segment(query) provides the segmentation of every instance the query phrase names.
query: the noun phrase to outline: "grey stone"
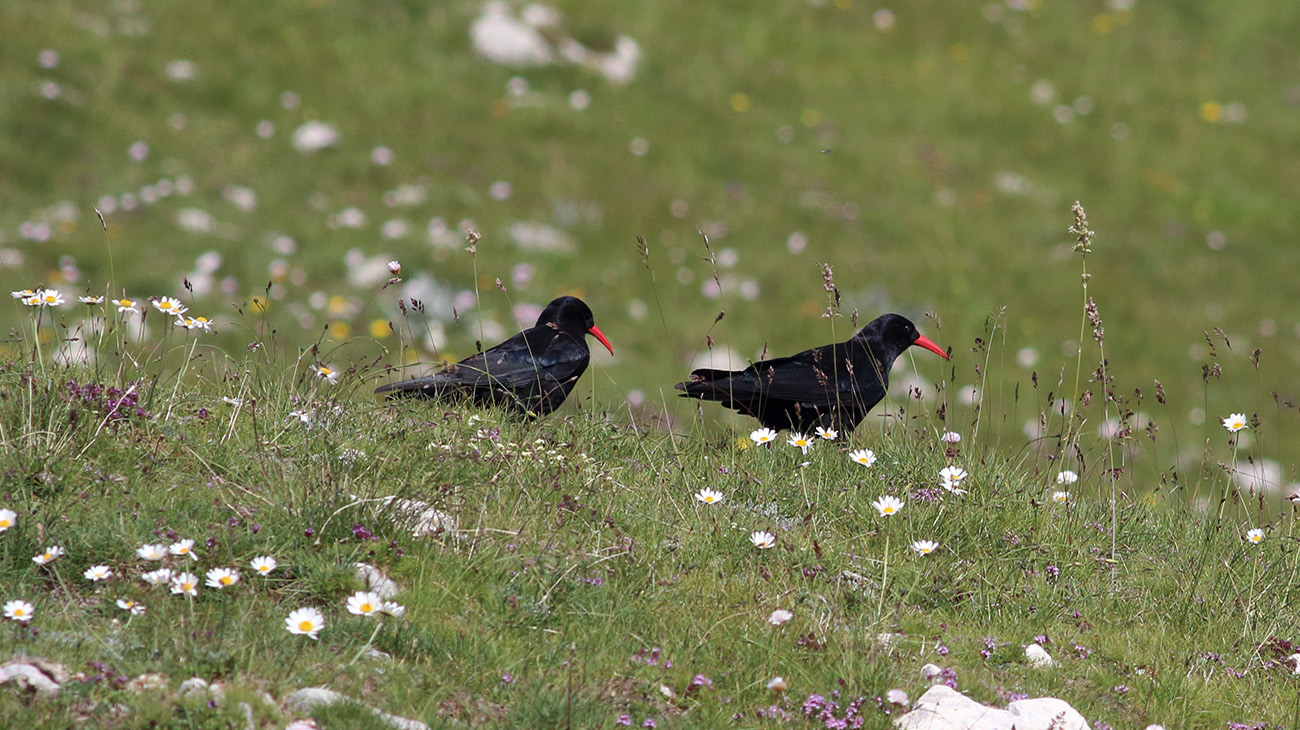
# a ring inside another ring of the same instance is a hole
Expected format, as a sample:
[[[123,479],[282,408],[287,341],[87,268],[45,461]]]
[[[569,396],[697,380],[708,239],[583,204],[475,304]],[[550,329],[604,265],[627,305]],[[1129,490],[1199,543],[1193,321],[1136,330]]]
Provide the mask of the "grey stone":
[[[20,687],[42,693],[53,694],[58,692],[60,684],[34,664],[12,662],[0,668],[0,684],[14,682]]]

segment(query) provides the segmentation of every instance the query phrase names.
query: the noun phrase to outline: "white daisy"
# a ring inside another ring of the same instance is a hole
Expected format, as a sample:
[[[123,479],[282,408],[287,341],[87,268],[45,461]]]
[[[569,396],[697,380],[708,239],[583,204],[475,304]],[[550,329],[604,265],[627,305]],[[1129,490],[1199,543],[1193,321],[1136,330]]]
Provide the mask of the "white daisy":
[[[1056,480],[1058,485],[1069,485],[1078,481],[1078,476],[1076,472],[1069,470],[1062,470],[1057,476]]]
[[[168,553],[167,546],[160,544],[145,544],[136,550],[138,556],[142,559],[148,561],[159,561],[164,559]]]
[[[1257,528],[1247,531],[1246,538],[1251,544],[1258,544],[1264,539],[1265,535],[1264,530]]]
[[[205,574],[206,580],[205,586],[220,589],[233,585],[239,581],[240,577],[238,570],[228,568],[212,568]]]
[[[816,434],[817,436],[826,440],[835,440],[838,435],[837,431],[833,429],[826,429],[822,427],[816,427]]]
[[[321,365],[316,367],[314,373],[316,377],[330,384],[336,384],[340,373],[325,365]]]
[[[873,451],[864,448],[850,452],[849,456],[852,461],[861,465],[868,467],[872,466],[876,462],[877,458]]]
[[[65,301],[63,296],[58,290],[52,289],[42,289],[36,293],[40,306],[61,306]]]
[[[6,508],[4,509],[0,509],[0,532],[6,531],[16,523],[17,512]]]
[[[348,598],[346,603],[348,611],[354,615],[371,616],[381,609],[383,601],[377,593],[365,591],[359,591]]]
[[[881,516],[887,517],[895,514],[901,510],[904,505],[903,501],[896,497],[891,495],[884,495],[873,502],[873,506],[877,509]]]
[[[175,576],[171,579],[170,588],[172,593],[178,595],[187,594],[190,596],[196,596],[198,591],[199,583],[199,578],[193,574],[186,572]]]
[[[961,484],[968,476],[967,472],[962,468],[955,466],[948,466],[940,471],[941,486],[952,493],[963,494],[967,491],[960,488]]]
[[[806,455],[813,448],[813,442],[809,437],[802,433],[795,432],[788,438],[787,443],[791,446],[797,447],[801,449],[802,453]]]
[[[116,305],[119,313],[138,313],[137,304],[134,300],[125,297],[113,301],[112,304]]]
[[[694,495],[697,500],[706,504],[714,504],[720,502],[724,499],[724,495],[719,491],[703,488]]]
[[[189,309],[177,299],[169,297],[161,297],[152,300],[151,303],[158,311],[168,315],[178,316],[185,313]]]
[[[962,440],[962,436],[958,433],[950,431],[946,431],[940,436],[940,440],[945,443],[953,444],[958,443]]]
[[[133,600],[127,599],[118,599],[115,604],[123,610],[129,611],[133,615],[139,615],[145,612],[145,606]]]
[[[169,551],[172,555],[181,556],[189,556],[192,560],[197,561],[198,557],[193,548],[195,542],[191,539],[183,539],[169,546]]]
[[[260,575],[267,575],[273,571],[278,565],[277,561],[272,556],[260,556],[255,558],[250,562],[250,566]]]
[[[379,608],[379,612],[394,617],[400,617],[404,615],[406,611],[406,607],[393,601],[384,601]]]
[[[759,445],[769,443],[773,441],[777,438],[777,432],[768,428],[760,428],[750,433],[750,439]]]
[[[1231,433],[1235,433],[1248,427],[1246,414],[1242,413],[1232,413],[1229,417],[1222,419],[1222,424],[1225,429]]]
[[[1068,491],[1053,491],[1052,498],[1053,502],[1063,504],[1068,503],[1071,496]]]
[[[163,568],[145,573],[140,577],[147,583],[154,586],[169,584],[175,576],[175,572],[171,569],[167,568]]]
[[[105,296],[79,296],[78,299],[81,303],[88,305],[95,305],[102,304],[105,300]]]
[[[112,571],[107,565],[95,565],[85,570],[83,574],[86,579],[95,582],[104,580],[112,576]]]
[[[33,557],[32,560],[39,565],[47,564],[53,561],[65,553],[64,549],[58,546],[48,546],[45,551],[41,554]]]
[[[26,623],[30,621],[34,613],[34,607],[29,602],[22,600],[12,600],[5,603],[3,609],[3,617],[22,623]]]
[[[911,549],[921,555],[928,555],[939,547],[939,543],[934,541],[926,540],[916,540],[911,545]]]
[[[312,639],[318,639],[317,633],[324,627],[324,619],[319,610],[309,607],[303,607],[295,610],[289,614],[285,621],[287,630],[292,634],[306,635]]]
[[[36,296],[36,291],[31,289],[25,289],[18,291],[12,291],[11,294],[12,298],[18,300],[25,300]]]
[[[749,537],[752,544],[759,549],[768,549],[774,547],[776,540],[775,536],[771,532],[759,530],[752,533]]]

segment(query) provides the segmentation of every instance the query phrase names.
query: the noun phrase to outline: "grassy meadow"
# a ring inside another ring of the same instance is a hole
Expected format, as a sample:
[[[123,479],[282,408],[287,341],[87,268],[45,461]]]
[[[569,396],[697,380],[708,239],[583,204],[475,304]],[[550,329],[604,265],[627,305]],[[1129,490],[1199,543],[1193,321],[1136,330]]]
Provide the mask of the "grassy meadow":
[[[384,2],[51,2],[1,5],[0,266],[10,291],[58,289],[63,304],[0,309],[0,509],[16,513],[0,537],[1,600],[30,602],[31,621],[0,621],[9,656],[40,656],[69,670],[57,698],[0,687],[0,724],[219,727],[283,727],[283,699],[297,687],[326,686],[373,706],[438,727],[820,727],[845,718],[884,728],[900,712],[885,692],[922,693],[921,664],[945,666],[944,680],[990,705],[1024,694],[1065,698],[1098,727],[1300,727],[1293,661],[1298,560],[1293,509],[1300,325],[1290,286],[1300,164],[1288,151],[1300,102],[1300,9],[1288,4],[917,2],[893,8],[851,0],[790,0],[767,4],[557,2],[558,20],[523,4]],[[810,451],[749,441],[754,422],[676,398],[672,387],[696,363],[734,366],[832,341],[886,311],[900,311],[954,355],[949,365],[920,350],[899,360],[890,397],[856,430]],[[422,373],[516,332],[557,294],[582,296],[618,354],[599,352],[567,406],[539,423],[448,405],[377,403],[370,390],[395,372]],[[535,21],[553,62],[529,67],[492,63],[474,45],[475,28],[497,10]],[[353,616],[354,562],[372,563],[398,582],[400,615]],[[187,596],[139,579],[156,568],[240,569],[239,582]],[[394,496],[426,504],[456,521],[421,537]],[[366,710],[344,705],[314,712],[322,727],[381,726]],[[212,329],[183,330],[150,301],[173,296]],[[319,639],[285,631],[296,608],[320,610]],[[189,539],[197,556],[145,560],[136,550]],[[224,683],[225,700],[175,692],[191,676]],[[1038,642],[1060,665],[1031,668],[1022,647]],[[941,488],[941,468],[967,470],[961,495]],[[887,494],[905,501],[892,517],[872,505]],[[848,457],[862,447],[879,457],[867,468]],[[249,562],[264,555],[278,567],[260,576]],[[751,532],[770,531],[774,547],[753,546]],[[1085,205],[1089,239],[1070,208]],[[51,545],[65,554],[33,563]]]

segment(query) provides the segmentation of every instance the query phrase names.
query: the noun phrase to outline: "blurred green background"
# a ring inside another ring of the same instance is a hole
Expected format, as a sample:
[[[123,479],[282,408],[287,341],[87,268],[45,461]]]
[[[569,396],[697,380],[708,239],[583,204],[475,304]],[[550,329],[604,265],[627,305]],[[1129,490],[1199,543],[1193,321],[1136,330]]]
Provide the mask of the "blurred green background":
[[[1152,482],[1183,452],[1187,469],[1208,447],[1227,460],[1218,419],[1233,410],[1261,414],[1241,459],[1272,460],[1271,482],[1293,480],[1295,412],[1274,403],[1294,396],[1300,352],[1300,315],[1294,302],[1300,210],[1300,4],[1106,1],[870,4],[859,0],[748,2],[247,2],[56,1],[0,4],[0,126],[0,265],[11,290],[43,285],[133,297],[183,295],[193,312],[218,319],[217,343],[237,355],[259,309],[288,349],[308,348],[325,328],[333,366],[402,358],[393,320],[425,362],[468,355],[476,341],[504,338],[558,293],[576,293],[590,303],[618,358],[599,352],[579,392],[603,408],[688,423],[695,410],[671,391],[712,337],[717,359],[788,353],[849,335],[848,313],[902,312],[956,355],[950,368],[922,351],[902,360],[896,381],[946,385],[952,429],[970,436],[973,409],[958,396],[966,385],[982,385],[985,436],[1019,452],[1050,391],[1071,396],[1082,313],[1079,255],[1071,253],[1069,204],[1081,200],[1098,235],[1088,262],[1116,390],[1162,429],[1138,478]],[[826,320],[821,262],[832,264],[846,318]],[[971,352],[992,314],[1006,307],[990,354]],[[402,286],[383,288],[389,258],[402,261]],[[426,314],[403,318],[397,297],[421,299]],[[16,329],[30,317],[17,302],[2,316]],[[1084,375],[1097,365],[1097,347],[1085,333]],[[465,252],[463,229],[481,232],[476,255]],[[1219,363],[1224,374],[1205,385],[1201,368]],[[1218,326],[1232,343],[1215,337],[1217,360],[1204,334]],[[1104,428],[1097,398],[1085,428]],[[709,423],[730,422],[717,406],[704,407]],[[1153,379],[1166,388],[1168,407],[1154,403]],[[74,302],[63,309],[71,327],[85,310]]]

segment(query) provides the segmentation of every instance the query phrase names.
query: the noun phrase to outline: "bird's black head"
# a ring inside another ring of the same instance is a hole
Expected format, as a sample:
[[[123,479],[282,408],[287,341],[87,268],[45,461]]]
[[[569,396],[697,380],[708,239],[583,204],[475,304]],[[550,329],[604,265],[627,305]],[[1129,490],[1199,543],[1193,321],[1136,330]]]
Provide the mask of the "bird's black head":
[[[934,342],[921,335],[913,323],[902,315],[891,313],[878,317],[870,322],[854,336],[854,339],[861,339],[866,341],[875,349],[894,354],[900,353],[909,346],[918,345],[938,354],[945,359],[949,359],[948,354]]]
[[[562,296],[553,300],[543,309],[536,323],[537,327],[553,326],[572,335],[580,341],[587,332],[594,336],[613,354],[612,346],[595,324],[593,312],[581,299],[571,296]]]

